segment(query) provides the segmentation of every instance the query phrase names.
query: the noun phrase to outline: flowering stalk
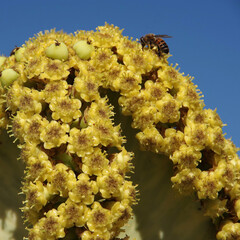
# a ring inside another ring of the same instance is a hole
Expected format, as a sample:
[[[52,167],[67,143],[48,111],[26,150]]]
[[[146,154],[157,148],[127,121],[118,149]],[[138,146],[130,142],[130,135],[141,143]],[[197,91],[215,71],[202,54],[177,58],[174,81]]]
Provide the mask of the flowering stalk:
[[[11,57],[0,57],[1,88],[0,109],[0,124],[2,128],[10,127],[10,132],[20,141],[21,157],[27,166],[22,190],[26,196],[25,204],[22,209],[29,226],[29,240],[67,238],[65,239],[102,240],[115,239],[124,225],[132,215],[132,206],[136,201],[136,190],[132,182],[127,180],[126,175],[131,169],[132,154],[124,148],[125,138],[121,134],[121,128],[113,122],[114,112],[106,93],[106,89],[121,93],[118,101],[124,115],[132,115],[132,127],[140,130],[136,136],[143,150],[167,155],[174,165],[175,174],[171,179],[175,188],[184,193],[196,192],[205,209],[205,214],[211,217],[217,225],[217,239],[240,239],[240,183],[239,179],[240,163],[236,148],[230,140],[224,138],[222,131],[223,124],[215,110],[205,109],[201,94],[193,83],[191,76],[185,76],[167,62],[167,55],[158,56],[154,50],[145,48],[138,42],[123,36],[121,29],[107,24],[102,27],[98,27],[96,32],[79,31],[73,35],[52,31],[39,34],[25,43],[22,47],[13,51]]]

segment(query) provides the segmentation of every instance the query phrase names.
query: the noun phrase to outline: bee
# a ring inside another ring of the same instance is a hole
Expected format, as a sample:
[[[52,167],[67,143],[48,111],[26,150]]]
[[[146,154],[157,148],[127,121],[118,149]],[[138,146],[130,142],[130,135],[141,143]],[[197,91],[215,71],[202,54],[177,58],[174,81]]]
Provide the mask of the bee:
[[[169,53],[169,49],[167,44],[166,43],[162,38],[171,38],[171,36],[165,35],[157,35],[150,33],[151,34],[147,34],[139,39],[142,45],[142,47],[143,49],[146,45],[152,49],[155,47],[157,47],[157,51],[156,52],[159,57],[162,56],[163,53],[167,54]]]
[[[14,55],[17,50],[21,48],[16,46],[15,47],[12,51],[11,50],[10,56]]]

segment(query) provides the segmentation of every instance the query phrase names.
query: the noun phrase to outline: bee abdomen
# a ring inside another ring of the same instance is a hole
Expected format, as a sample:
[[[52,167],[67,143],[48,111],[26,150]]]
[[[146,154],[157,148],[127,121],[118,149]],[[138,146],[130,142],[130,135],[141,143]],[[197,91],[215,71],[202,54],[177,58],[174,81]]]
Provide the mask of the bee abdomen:
[[[162,44],[160,47],[161,51],[164,53],[168,54],[169,53],[169,49],[167,45],[168,44]]]

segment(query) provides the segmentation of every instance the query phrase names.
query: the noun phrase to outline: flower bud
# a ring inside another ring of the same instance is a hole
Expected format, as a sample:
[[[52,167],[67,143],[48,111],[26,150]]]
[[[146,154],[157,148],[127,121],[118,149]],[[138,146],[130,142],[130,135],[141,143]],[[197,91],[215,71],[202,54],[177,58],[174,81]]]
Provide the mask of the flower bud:
[[[19,48],[15,53],[15,57],[17,62],[18,62],[22,59],[24,51],[25,51],[25,48],[23,47],[21,48]]]
[[[77,42],[76,42],[73,47],[73,48],[76,52],[79,58],[84,60],[88,60],[89,59],[94,48],[93,46],[87,43],[87,41],[82,40]]]
[[[56,41],[56,42],[50,45],[46,50],[46,56],[53,59],[58,59],[64,61],[68,59],[68,50],[66,45],[62,42],[60,42]]]
[[[0,79],[2,86],[6,86],[6,87],[10,86],[13,82],[14,81],[18,78],[19,74],[15,71],[12,69],[6,69],[2,71],[1,74]]]

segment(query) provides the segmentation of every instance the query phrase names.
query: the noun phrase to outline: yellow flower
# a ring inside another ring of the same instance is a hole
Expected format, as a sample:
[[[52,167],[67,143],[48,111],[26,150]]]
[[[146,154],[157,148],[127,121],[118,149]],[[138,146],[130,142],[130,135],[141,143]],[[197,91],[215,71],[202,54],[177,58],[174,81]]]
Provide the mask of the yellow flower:
[[[147,80],[144,85],[145,87],[145,89],[141,90],[144,94],[145,98],[149,101],[155,102],[163,98],[167,93],[167,88],[163,86],[164,85],[160,82],[154,82],[150,80]]]
[[[39,181],[44,182],[48,177],[48,176],[52,174],[53,168],[53,166],[49,159],[47,154],[39,150],[38,155],[34,156],[34,155],[29,157],[27,161],[27,166],[26,179],[29,181],[34,181],[32,182]]]
[[[203,110],[205,117],[207,125],[208,124],[212,127],[221,127],[221,129],[224,125],[221,120],[221,119],[217,113],[215,108],[215,110],[209,109],[205,109]]]
[[[113,155],[113,158],[110,165],[112,170],[117,172],[118,173],[123,176],[133,167],[131,163],[131,162],[133,155],[132,153],[127,152],[124,146],[120,152]]]
[[[106,26],[101,26],[97,27],[97,31],[89,35],[88,39],[92,42],[93,45],[99,47],[110,48],[114,46],[119,40],[123,36],[121,35],[122,31],[123,30],[119,30],[119,28],[112,25],[106,24],[104,25]]]
[[[36,90],[21,86],[18,82],[15,81],[9,90],[6,97],[7,103],[7,105],[12,112],[16,112],[17,110],[21,110],[25,112],[26,113],[40,113],[42,109],[42,106],[41,101],[43,96],[42,93]]]
[[[121,76],[116,79],[116,80],[111,83],[111,86],[113,86],[114,91],[120,91],[122,95],[128,95],[129,93],[130,92],[135,90],[139,91],[141,87],[142,78],[140,74],[133,74],[129,72],[122,72]]]
[[[225,164],[221,164],[220,167],[222,166],[224,167],[222,175],[224,179],[224,183],[227,189],[231,189],[229,193],[230,197],[232,198],[236,197],[240,197],[240,185],[238,182],[239,175],[240,169],[240,164],[238,154],[235,154],[235,156],[229,157],[228,157],[225,155],[216,155],[215,157],[216,161],[224,163]]]
[[[152,64],[154,60],[154,57],[150,52],[146,51],[145,52],[139,51],[132,51],[132,52],[123,56],[123,62],[130,71],[139,74],[144,74],[151,71],[153,66]]]
[[[221,127],[209,127],[207,131],[208,131],[208,142],[207,144],[212,150],[218,154],[221,154],[223,151],[225,144],[225,140],[223,132]]]
[[[149,128],[145,128],[143,131],[136,134],[136,138],[137,138],[141,145],[141,148],[146,151],[152,151],[157,153],[163,151],[164,151],[165,146],[163,138],[159,131],[154,127],[147,127]]]
[[[177,150],[184,144],[185,144],[184,138],[184,134],[180,131],[173,128],[169,128],[165,130],[164,146],[165,146],[164,152],[165,152],[169,155],[173,154],[176,150]]]
[[[218,176],[215,172],[216,171],[212,171],[206,172],[208,171],[202,171],[199,175],[197,181],[195,182],[195,186],[197,191],[198,197],[199,199],[203,199],[207,198],[211,199],[215,199],[218,197],[218,193],[223,187],[222,176]]]
[[[43,151],[42,146],[38,145],[35,143],[29,142],[27,142],[19,146],[20,150],[21,148],[21,152],[20,156],[21,158],[27,166],[28,165],[32,163],[29,163],[29,159],[32,157],[39,158],[41,162],[42,161],[45,161],[47,154]]]
[[[118,233],[120,228],[126,224],[131,217],[132,215],[132,210],[129,206],[126,200],[121,202],[115,202],[111,209],[111,215],[113,216],[113,220],[114,230]]]
[[[202,109],[194,110],[196,109],[191,110],[193,109],[188,109],[186,116],[186,125],[193,124],[193,123],[198,124],[206,124],[208,120],[207,120],[205,111],[202,111]]]
[[[207,143],[207,125],[205,124],[195,124],[192,122],[190,123],[189,121],[189,123],[184,129],[185,136],[184,137],[185,140],[188,145],[191,145],[195,147],[195,149],[199,151],[204,149]]]
[[[205,200],[204,203],[205,212],[204,215],[207,216],[211,217],[214,221],[214,219],[219,217],[223,217],[223,215],[227,210],[227,199],[219,200],[221,199],[217,199],[213,200]]]
[[[102,119],[109,122],[110,119],[114,116],[113,107],[109,104],[108,103],[108,99],[106,98],[101,98],[97,101],[92,102],[90,106],[87,110],[86,116],[85,116],[88,123],[94,124],[97,118],[98,119]]]
[[[56,147],[58,147],[62,144],[67,142],[68,138],[68,135],[65,133],[69,132],[70,127],[66,124],[60,124],[59,122],[55,121],[50,121],[52,122],[48,123],[42,131],[40,135],[40,138],[41,140],[44,144],[44,148],[48,149]]]
[[[74,87],[84,101],[89,102],[94,101],[92,100],[97,100],[101,97],[100,96],[98,89],[100,85],[96,78],[93,74],[90,74],[86,76],[79,76],[75,78],[74,83]]]
[[[124,182],[124,180],[122,176],[116,172],[111,170],[104,170],[102,176],[98,176],[97,179],[97,184],[100,192],[103,198],[119,197],[120,195],[120,189]]]
[[[186,168],[182,170],[178,172],[177,172],[175,176],[171,177],[171,180],[173,184],[173,187],[177,189],[180,193],[187,194],[188,194],[192,193],[195,188],[194,183],[198,180],[198,176],[201,174],[201,170],[197,168],[190,169]]]
[[[226,155],[229,155],[230,159],[233,156],[237,156],[237,158],[238,160],[235,161],[239,161],[239,156],[238,157],[237,153],[239,150],[231,140],[232,139],[225,139],[225,143],[224,148],[223,150]]]
[[[136,188],[131,181],[124,181],[124,182],[120,188],[120,196],[116,199],[120,201],[124,201],[129,205],[136,204],[137,199],[136,198],[136,192],[137,194]]]
[[[217,233],[217,237],[216,235],[217,240],[225,240],[236,239],[240,239],[240,223],[235,223],[231,221],[228,220],[224,225],[221,230]]]
[[[27,203],[25,207],[26,210],[30,209],[34,209],[35,211],[39,211],[44,206],[47,204],[48,200],[51,196],[51,193],[50,193],[48,188],[44,186],[43,186],[42,182],[38,181],[34,182],[36,183],[28,182],[30,183],[26,182],[25,183],[22,190],[23,190],[24,193],[26,193],[26,203]]]
[[[87,217],[87,225],[90,231],[95,232],[105,233],[112,228],[112,220],[111,211],[107,209],[103,208],[99,202],[94,202],[92,206],[91,205],[92,210],[88,212]]]
[[[133,113],[132,118],[133,116],[133,121],[132,126],[133,128],[144,129],[153,125],[159,121],[160,116],[159,116],[160,114],[155,106],[149,106],[145,105],[137,111]]]
[[[48,176],[49,188],[50,189],[52,194],[58,194],[63,197],[67,197],[69,192],[69,190],[76,182],[76,178],[74,172],[71,170],[65,165],[61,163],[57,163],[59,164],[56,164],[53,170],[51,175]]]
[[[129,54],[133,52],[137,52],[142,51],[142,47],[140,43],[132,40],[134,39],[131,38],[130,40],[128,37],[121,37],[117,43],[116,41],[116,50],[118,54],[122,56],[125,55]]]
[[[61,216],[62,219],[62,223],[60,223],[66,227],[66,228],[70,228],[74,226],[78,227],[82,227],[85,225],[86,221],[87,208],[84,204],[80,203],[75,203],[69,199],[66,202],[61,204],[58,208],[58,215]]]
[[[25,68],[26,68],[25,72],[28,79],[32,79],[37,78],[41,75],[40,74],[44,72],[44,66],[46,65],[47,59],[45,57],[41,56],[37,57],[39,58],[32,57],[28,59],[27,63]]]
[[[158,77],[164,86],[165,87],[169,89],[172,89],[181,86],[182,83],[186,82],[188,78],[184,77],[182,73],[178,73],[180,72],[177,70],[176,69],[177,65],[174,67],[167,65],[165,61],[164,63],[164,59],[162,59],[162,63],[161,67],[157,72]]]
[[[114,63],[111,68],[107,71],[105,71],[99,74],[100,79],[101,77],[102,87],[107,89],[109,88],[113,91],[119,91],[120,87],[119,84],[122,79],[122,74],[126,71],[126,67],[124,65],[116,63]]]
[[[53,99],[50,104],[49,107],[52,111],[52,118],[55,120],[61,119],[62,122],[67,123],[71,122],[71,121],[80,117],[81,115],[80,106],[81,108],[81,101],[77,99],[72,99],[65,97],[59,97]]]
[[[63,221],[61,216],[60,218],[58,215],[58,211],[56,209],[52,209],[47,212],[45,217],[43,217],[34,225],[33,229],[30,229],[30,234],[29,232],[30,238],[32,240],[36,240],[43,239],[54,240],[59,238],[63,238],[65,235],[64,226],[62,225]]]
[[[180,102],[184,107],[187,107],[193,109],[197,109],[203,107],[203,104],[201,100],[200,101],[200,96],[201,92],[197,92],[196,88],[191,81],[188,82],[179,84],[177,93],[176,100]]]
[[[181,168],[192,168],[197,166],[202,156],[200,152],[195,150],[192,146],[188,146],[184,144],[180,146],[179,150],[175,151],[171,157],[170,155],[170,158],[173,162],[175,164]]]
[[[93,124],[95,123],[96,119],[101,119],[108,122],[111,122],[113,116],[114,116],[113,108],[109,103],[108,105],[108,100],[105,96],[105,98],[101,98],[97,101],[92,102],[89,108],[87,109],[85,117],[87,122]]]
[[[115,146],[119,148],[123,142],[124,141],[120,131],[120,126],[112,126],[112,123],[109,121],[105,121],[101,119],[102,120],[98,119],[93,125],[93,131],[96,138],[96,142],[100,143],[104,146]]]
[[[166,94],[162,99],[157,101],[156,104],[156,106],[160,114],[158,115],[159,119],[162,123],[173,123],[179,121],[180,115],[180,110],[179,112],[180,105],[170,94]]]
[[[86,230],[86,231],[83,232],[81,236],[81,239],[84,240],[99,240],[97,239],[106,240],[110,240],[110,234],[111,233],[107,232],[102,233],[100,230],[100,232],[96,231],[93,233],[91,232]]]
[[[36,114],[32,116],[27,118],[26,116],[26,120],[24,122],[24,129],[25,135],[24,133],[25,139],[25,141],[35,142],[36,144],[40,143],[40,134],[45,127],[47,126],[48,122],[47,120],[38,114]]]
[[[119,103],[122,108],[122,113],[125,115],[133,115],[131,114],[137,111],[137,110],[141,108],[145,101],[145,97],[144,93],[139,92],[137,91],[133,91],[127,96],[121,96],[119,99]]]
[[[83,156],[82,159],[82,163],[83,163],[82,167],[82,171],[87,174],[91,175],[93,174],[98,176],[101,175],[103,170],[108,168],[109,161],[106,156],[106,153],[102,152],[100,148],[96,147],[93,152],[92,154],[88,154]]]
[[[43,66],[42,67],[44,70],[40,73],[39,78],[42,79],[49,79],[50,81],[61,80],[66,80],[70,73],[69,70],[69,65],[65,62],[62,61],[58,59],[52,59],[48,58],[42,62]]]
[[[98,192],[98,188],[96,182],[94,181],[90,181],[89,177],[87,174],[83,173],[78,175],[78,179],[71,187],[71,189],[69,193],[69,197],[72,201],[77,203],[81,202],[87,205],[89,205],[93,203],[94,201],[94,195]]]
[[[82,157],[93,152],[93,147],[96,145],[98,145],[98,142],[97,144],[93,143],[96,141],[93,137],[93,131],[91,127],[88,127],[80,130],[76,128],[71,129],[70,131],[70,135],[68,141],[68,151],[71,153],[75,153],[80,157]]]
[[[43,89],[44,99],[47,103],[49,103],[53,100],[52,99],[59,97],[65,97],[67,95],[68,91],[68,86],[67,82],[63,80],[59,80],[59,81],[48,82],[50,83],[46,84],[44,91]]]
[[[97,48],[92,54],[92,56],[90,62],[92,65],[96,67],[97,72],[99,72],[101,73],[109,70],[114,66],[117,64],[117,56],[112,53],[111,49],[105,48]]]
[[[25,129],[24,130],[25,124],[29,116],[24,113],[25,112],[19,111],[18,111],[15,117],[14,117],[12,121],[12,125],[10,125],[11,129],[10,131],[11,131],[18,140],[22,143],[23,143],[25,138],[26,138]]]

